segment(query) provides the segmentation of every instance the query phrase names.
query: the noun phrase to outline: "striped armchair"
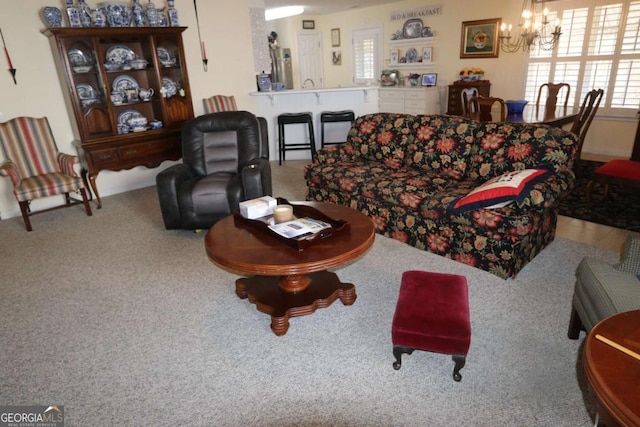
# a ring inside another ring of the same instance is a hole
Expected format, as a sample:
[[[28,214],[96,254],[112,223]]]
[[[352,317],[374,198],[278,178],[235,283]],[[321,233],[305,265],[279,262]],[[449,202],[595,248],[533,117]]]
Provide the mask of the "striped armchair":
[[[203,99],[205,112],[206,114],[225,111],[237,111],[237,107],[235,97],[231,96],[216,95],[209,98]]]
[[[11,180],[15,197],[19,203],[22,215],[27,231],[32,231],[30,215],[77,204],[83,203],[88,216],[92,214],[83,182],[74,170],[73,165],[77,160],[76,156],[66,154],[58,152],[47,118],[18,117],[0,124],[0,143],[6,160],[0,164],[0,176],[8,176]],[[29,205],[32,199],[64,194],[66,204],[48,209],[31,212]],[[72,199],[68,194],[73,191],[82,195],[82,200]]]

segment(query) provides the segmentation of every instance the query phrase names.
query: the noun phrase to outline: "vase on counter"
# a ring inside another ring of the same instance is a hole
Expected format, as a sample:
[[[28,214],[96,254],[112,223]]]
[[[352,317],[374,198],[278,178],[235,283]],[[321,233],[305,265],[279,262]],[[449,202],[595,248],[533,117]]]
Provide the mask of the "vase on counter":
[[[169,25],[172,27],[177,27],[179,26],[178,13],[174,5],[174,0],[169,0],[167,1],[168,5],[168,13]]]
[[[90,7],[86,4],[85,0],[78,0],[78,5],[77,7],[79,12],[80,18],[81,23],[83,27],[92,27],[92,12]]]
[[[66,0],[66,11],[69,21],[69,26],[75,28],[82,27],[82,23],[80,19],[80,12],[78,8],[73,4],[73,0]]]
[[[132,12],[134,24],[137,27],[143,27],[147,26],[145,13],[143,7],[140,3],[140,0],[133,0]]]
[[[146,17],[148,26],[153,27],[158,27],[159,25],[159,13],[155,6],[155,4],[150,0],[149,0],[146,6]]]
[[[91,18],[92,26],[94,27],[103,28],[101,27],[106,27],[106,17],[104,9],[105,8],[99,7],[91,10]]]
[[[271,81],[270,76],[263,71],[258,77],[258,81],[259,91],[262,92],[266,92],[270,91],[271,85]]]

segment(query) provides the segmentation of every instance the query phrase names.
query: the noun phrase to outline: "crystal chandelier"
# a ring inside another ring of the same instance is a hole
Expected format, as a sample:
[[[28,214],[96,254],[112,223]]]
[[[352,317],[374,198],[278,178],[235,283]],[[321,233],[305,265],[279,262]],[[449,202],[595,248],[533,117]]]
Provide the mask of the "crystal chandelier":
[[[560,19],[556,19],[552,28],[549,18],[549,11],[545,6],[545,0],[523,0],[522,12],[520,20],[515,34],[512,33],[513,26],[510,24],[502,23],[499,36],[501,49],[507,53],[512,53],[521,49],[525,52],[529,52],[533,49],[552,50],[557,46],[561,31]],[[536,6],[541,6],[537,11]]]

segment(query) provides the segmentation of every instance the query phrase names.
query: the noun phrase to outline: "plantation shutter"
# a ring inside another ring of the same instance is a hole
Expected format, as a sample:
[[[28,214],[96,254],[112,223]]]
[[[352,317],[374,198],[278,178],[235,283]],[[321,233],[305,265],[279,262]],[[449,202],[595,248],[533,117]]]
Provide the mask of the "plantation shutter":
[[[352,38],[353,66],[353,82],[358,85],[375,84],[381,73],[381,66],[380,68],[381,57],[380,53],[381,47],[381,36],[382,32],[380,28],[376,27],[375,28],[353,29]]]

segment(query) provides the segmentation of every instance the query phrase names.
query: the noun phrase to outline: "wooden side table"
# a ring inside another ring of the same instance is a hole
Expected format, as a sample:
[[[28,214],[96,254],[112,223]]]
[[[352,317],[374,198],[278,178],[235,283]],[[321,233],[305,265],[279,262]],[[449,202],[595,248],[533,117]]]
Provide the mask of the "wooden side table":
[[[640,353],[640,310],[633,310],[611,316],[601,321],[591,330],[586,339],[584,351],[584,369],[591,389],[594,395],[596,407],[601,420],[609,427],[616,426],[640,426],[640,361],[625,353],[597,339],[596,334],[604,337],[636,353]]]

